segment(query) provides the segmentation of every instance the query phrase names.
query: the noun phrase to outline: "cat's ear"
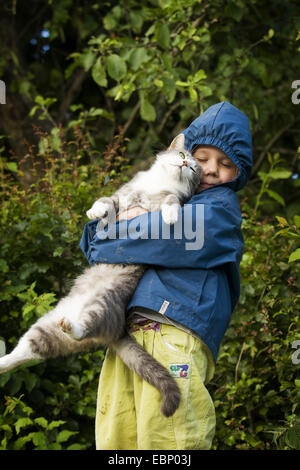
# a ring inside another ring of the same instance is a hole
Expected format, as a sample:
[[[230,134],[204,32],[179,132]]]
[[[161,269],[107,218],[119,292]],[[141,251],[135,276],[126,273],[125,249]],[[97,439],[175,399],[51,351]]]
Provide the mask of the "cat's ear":
[[[174,138],[169,147],[168,150],[173,150],[184,149],[184,142],[185,138],[184,134],[181,133]]]

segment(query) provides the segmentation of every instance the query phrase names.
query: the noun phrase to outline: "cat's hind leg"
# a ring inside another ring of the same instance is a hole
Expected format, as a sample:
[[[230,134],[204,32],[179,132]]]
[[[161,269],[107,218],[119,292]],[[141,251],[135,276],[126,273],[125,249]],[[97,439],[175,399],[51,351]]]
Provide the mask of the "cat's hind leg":
[[[69,305],[73,306],[73,302],[70,302],[70,299],[64,299],[52,310],[39,319],[20,339],[14,350],[10,353],[0,358],[0,374],[12,369],[20,365],[36,359],[43,360],[57,357],[88,350],[93,350],[97,344],[92,340],[85,340],[81,342],[76,341],[64,333],[58,325],[62,317],[62,312],[68,311],[67,306]]]
[[[99,300],[95,298],[87,303],[83,309],[79,319],[75,319],[65,316],[57,323],[58,327],[71,339],[80,342],[88,339],[97,338],[98,343],[103,345],[108,344],[112,341],[116,341],[123,333],[125,326],[125,313],[124,315],[125,306],[119,306],[115,304],[111,315],[109,315],[108,307],[104,300]]]
[[[73,302],[74,308],[64,309],[62,315],[57,324],[63,332],[67,334],[70,338],[79,342],[89,339],[95,339],[99,345],[106,345],[118,340],[123,334],[125,330],[125,309],[145,269],[143,266],[131,265],[97,265],[87,271],[85,276],[88,282],[84,284],[84,276],[79,280],[77,289],[85,287],[85,291],[89,293],[88,295],[74,295]],[[79,314],[74,314],[75,308],[75,306]],[[80,309],[77,308],[80,301]],[[73,291],[76,292],[76,285]]]

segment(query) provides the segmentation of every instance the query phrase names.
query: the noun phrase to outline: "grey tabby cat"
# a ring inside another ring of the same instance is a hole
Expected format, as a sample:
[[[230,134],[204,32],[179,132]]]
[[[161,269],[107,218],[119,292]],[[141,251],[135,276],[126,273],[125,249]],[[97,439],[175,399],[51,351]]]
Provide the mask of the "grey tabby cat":
[[[126,307],[146,267],[139,265],[126,265],[98,264],[86,269],[75,281],[70,293],[59,301],[56,307],[38,320],[21,338],[13,351],[0,359],[0,374],[34,359],[54,358],[72,353],[94,349],[100,346],[109,345],[121,358],[127,366],[160,391],[163,398],[161,410],[165,416],[171,416],[176,410],[180,401],[180,391],[175,381],[164,367],[143,349],[126,331],[126,322],[125,313]],[[97,200],[87,214],[90,219],[101,218],[103,226],[108,222],[108,214],[115,210],[117,214],[136,206],[153,211],[161,210],[164,221],[169,224],[176,223],[181,205],[197,191],[201,176],[201,168],[189,152],[183,149],[184,137],[181,133],[172,143],[168,150],[157,155],[156,161],[149,170],[138,172],[131,181],[125,184],[110,197],[104,197]]]

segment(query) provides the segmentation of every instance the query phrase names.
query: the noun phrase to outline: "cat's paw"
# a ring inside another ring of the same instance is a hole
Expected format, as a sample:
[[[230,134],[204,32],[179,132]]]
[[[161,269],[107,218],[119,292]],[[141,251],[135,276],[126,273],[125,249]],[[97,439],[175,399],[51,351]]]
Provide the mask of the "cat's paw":
[[[90,219],[101,219],[108,216],[109,212],[111,209],[111,205],[100,201],[96,201],[93,205],[86,213],[87,217]]]
[[[70,322],[66,318],[62,318],[57,324],[64,333],[71,334],[72,332],[72,326]]]
[[[0,359],[0,374],[5,373],[9,368],[9,362],[7,357],[8,355],[6,356],[2,356]]]
[[[167,204],[162,206],[162,217],[165,223],[168,224],[173,224],[177,222],[179,215],[179,211],[180,207],[177,205],[176,204],[172,205],[167,205]]]
[[[69,335],[72,339],[79,341],[83,339],[84,337],[84,332],[83,328],[79,325],[73,323],[69,320],[64,317],[57,324],[60,329],[65,333]]]

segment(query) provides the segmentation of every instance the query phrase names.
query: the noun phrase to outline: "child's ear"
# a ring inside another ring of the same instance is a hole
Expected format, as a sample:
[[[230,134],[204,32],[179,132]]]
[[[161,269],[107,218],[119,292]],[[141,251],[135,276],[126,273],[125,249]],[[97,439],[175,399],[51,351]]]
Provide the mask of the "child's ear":
[[[184,142],[185,138],[184,134],[180,133],[182,134],[177,135],[173,140],[168,148],[168,150],[175,150],[184,149]]]

